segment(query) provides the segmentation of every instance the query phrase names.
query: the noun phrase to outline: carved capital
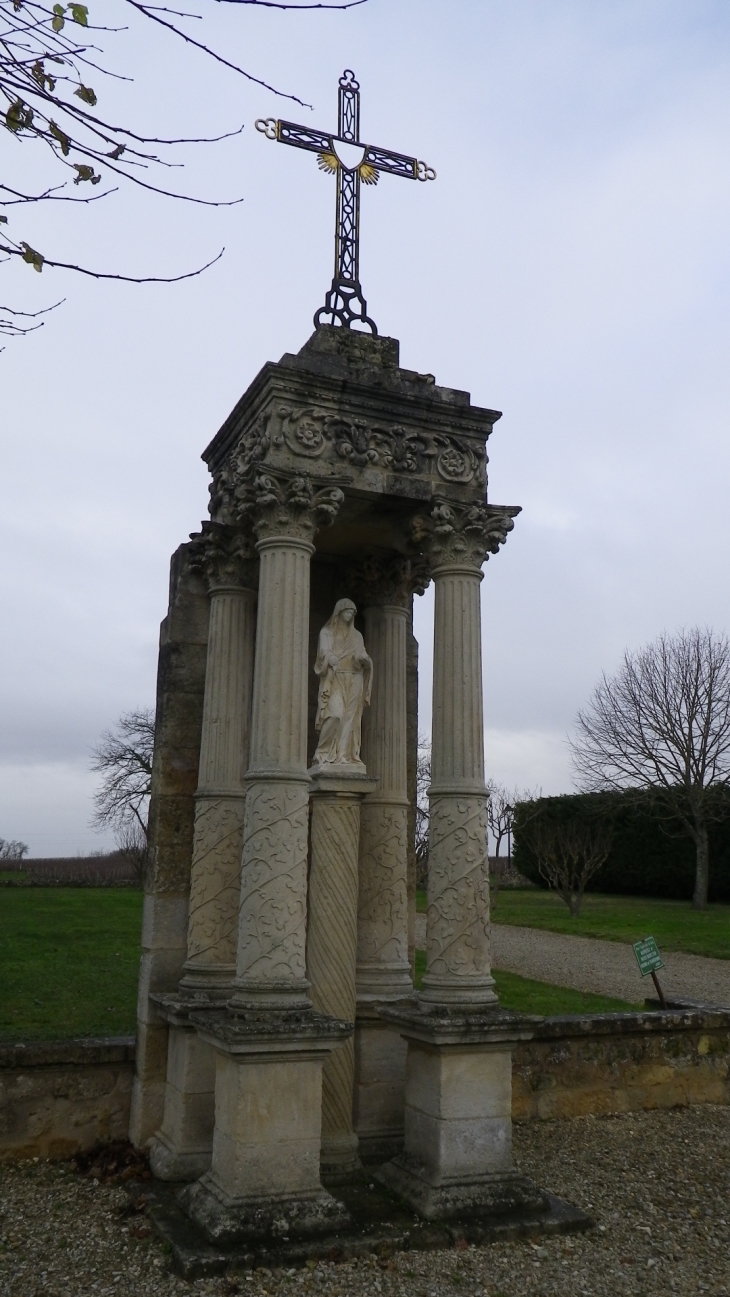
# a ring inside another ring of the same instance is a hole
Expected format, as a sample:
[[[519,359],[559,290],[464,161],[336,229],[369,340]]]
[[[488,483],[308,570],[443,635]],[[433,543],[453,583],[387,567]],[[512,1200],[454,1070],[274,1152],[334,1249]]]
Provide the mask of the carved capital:
[[[217,589],[235,587],[255,590],[258,579],[258,562],[252,538],[239,530],[208,522],[204,522],[200,533],[191,533],[190,564],[192,569],[200,572],[204,577],[211,593]]]
[[[260,540],[278,536],[287,536],[311,542],[317,531],[333,523],[345,496],[339,487],[312,482],[307,476],[259,470],[254,472],[251,482],[237,491],[242,513],[249,517],[254,532]]]
[[[375,606],[392,605],[406,608],[413,593],[423,593],[430,580],[427,561],[420,555],[410,557],[395,554],[369,555],[359,563],[348,566],[346,573],[347,588],[352,591],[358,602],[363,608]]]
[[[519,506],[500,506],[480,503],[464,504],[435,497],[429,516],[417,515],[412,524],[412,539],[427,557],[432,570],[451,564],[462,565],[479,570],[491,554],[496,554],[514,526],[514,518],[521,510]]]

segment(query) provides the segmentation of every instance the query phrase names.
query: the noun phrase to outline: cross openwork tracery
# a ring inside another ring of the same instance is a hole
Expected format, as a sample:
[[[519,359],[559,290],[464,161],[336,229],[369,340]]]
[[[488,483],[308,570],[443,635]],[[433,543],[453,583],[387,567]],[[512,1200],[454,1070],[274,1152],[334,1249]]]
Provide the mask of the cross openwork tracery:
[[[359,131],[360,86],[351,70],[345,70],[339,82],[337,135],[270,118],[256,120],[256,128],[268,138],[317,153],[320,169],[337,175],[337,192],[334,277],[324,305],[314,315],[315,328],[325,324],[368,329],[377,335],[376,325],[368,315],[359,279],[359,221],[360,183],[376,185],[381,171],[395,175],[423,181],[435,179],[436,172],[422,161],[378,147],[361,143]]]

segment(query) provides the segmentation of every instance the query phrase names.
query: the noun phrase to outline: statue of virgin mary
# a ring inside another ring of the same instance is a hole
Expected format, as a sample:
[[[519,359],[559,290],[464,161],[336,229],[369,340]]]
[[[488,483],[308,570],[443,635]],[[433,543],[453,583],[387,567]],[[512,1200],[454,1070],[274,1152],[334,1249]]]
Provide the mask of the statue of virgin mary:
[[[314,766],[320,768],[333,765],[349,765],[364,770],[360,757],[361,739],[361,723],[363,708],[370,703],[373,664],[365,649],[362,635],[354,627],[355,605],[349,598],[337,601],[332,615],[320,632],[314,671],[320,679],[315,727],[320,737],[313,760]]]

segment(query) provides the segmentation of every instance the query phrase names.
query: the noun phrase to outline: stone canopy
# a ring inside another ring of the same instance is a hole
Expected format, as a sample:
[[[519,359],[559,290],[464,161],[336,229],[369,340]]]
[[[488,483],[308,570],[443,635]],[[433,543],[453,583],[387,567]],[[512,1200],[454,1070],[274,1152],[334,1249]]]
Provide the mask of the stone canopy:
[[[209,519],[173,557],[170,608],[162,629],[131,1137],[151,1150],[151,1167],[161,1179],[190,1181],[180,1201],[198,1228],[217,1243],[264,1239],[285,1227],[306,1236],[346,1227],[347,1211],[327,1190],[367,1166],[425,1217],[469,1210],[541,1209],[542,1195],[510,1165],[509,1050],[529,1029],[499,1013],[489,959],[489,897],[483,731],[480,595],[483,563],[503,545],[520,508],[488,503],[486,444],[500,413],[471,405],[469,393],[437,385],[433,376],[399,368],[398,341],[322,325],[297,353],[263,367],[202,455],[211,473]],[[417,648],[412,631],[412,600],[435,583],[433,718],[426,974],[419,994],[413,988],[415,758],[417,742]],[[347,744],[316,738],[324,716],[332,734],[347,711]]]

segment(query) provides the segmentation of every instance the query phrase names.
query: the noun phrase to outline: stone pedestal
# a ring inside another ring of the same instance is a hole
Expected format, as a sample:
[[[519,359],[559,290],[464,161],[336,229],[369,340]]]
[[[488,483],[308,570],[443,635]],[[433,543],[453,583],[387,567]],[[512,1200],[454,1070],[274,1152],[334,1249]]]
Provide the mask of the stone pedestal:
[[[192,854],[186,961],[178,995],[170,1005],[164,996],[157,1001],[159,1012],[169,1023],[167,1076],[163,1120],[150,1146],[150,1164],[158,1178],[175,1180],[196,1178],[210,1166],[214,1117],[214,1057],[211,1048],[203,1043],[185,1021],[186,1008],[198,1008],[231,995],[235,969],[240,867],[253,667],[256,564],[250,539],[239,532],[207,525],[191,546],[191,564],[204,574],[210,591],[210,613],[199,771]]]
[[[186,1211],[213,1243],[273,1241],[343,1229],[350,1221],[346,1209],[320,1186],[322,1065],[329,1052],[351,1034],[352,1025],[321,1016],[311,1009],[283,1014],[252,1013],[238,1020],[224,1013],[215,1018],[193,1014],[190,1019],[216,1054],[216,1119],[211,1169],[196,1184],[184,1189],[181,1201]]]
[[[355,965],[357,930],[358,862],[360,830],[360,806],[363,796],[376,790],[376,780],[335,767],[312,771],[311,799],[311,855],[308,908],[307,969],[312,1004],[317,1011],[345,1021],[355,1021]],[[357,1171],[360,1165],[353,1120],[354,1041],[350,1036],[326,1060],[323,1067],[321,1175],[333,1181]]]
[[[530,1180],[513,1169],[511,1154],[511,1049],[515,1042],[531,1038],[532,1026],[518,1015],[493,1012],[426,1011],[418,1007],[405,1011],[385,1008],[382,1014],[398,1024],[408,1043],[404,1151],[374,1174],[427,1219],[444,1219],[476,1213],[496,1214],[547,1209],[548,1199]]]

